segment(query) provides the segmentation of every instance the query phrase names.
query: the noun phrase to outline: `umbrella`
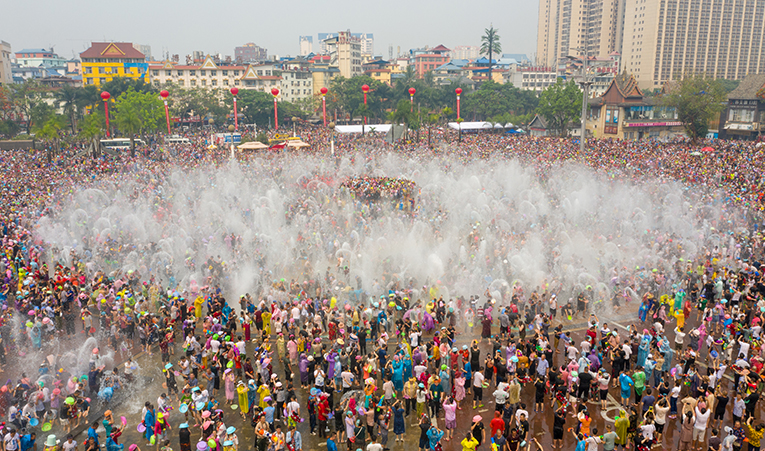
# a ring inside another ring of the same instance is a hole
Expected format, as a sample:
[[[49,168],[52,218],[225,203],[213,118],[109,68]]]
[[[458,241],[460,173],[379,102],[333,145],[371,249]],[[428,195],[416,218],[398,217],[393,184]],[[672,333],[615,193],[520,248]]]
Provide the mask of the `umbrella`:
[[[690,155],[695,156],[701,156],[702,154],[702,153],[698,151],[693,151],[695,152],[691,152]]]
[[[268,146],[260,142],[256,141],[250,141],[252,142],[247,142],[238,146],[239,151],[240,150],[253,150],[266,149],[269,147]]]
[[[700,150],[703,152],[714,152],[715,150],[714,148],[710,147],[705,147]]]

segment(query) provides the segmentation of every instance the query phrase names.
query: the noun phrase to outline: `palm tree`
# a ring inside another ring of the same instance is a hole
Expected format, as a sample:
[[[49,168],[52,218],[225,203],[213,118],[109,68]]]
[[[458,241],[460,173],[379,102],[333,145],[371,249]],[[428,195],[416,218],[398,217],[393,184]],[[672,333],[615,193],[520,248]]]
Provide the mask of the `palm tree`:
[[[490,81],[492,78],[492,67],[493,63],[492,59],[494,54],[500,53],[502,50],[500,40],[501,39],[498,33],[498,29],[495,29],[491,24],[489,29],[485,29],[485,33],[481,38],[481,46],[480,50],[481,54],[487,54],[489,61],[489,68],[488,75]]]
[[[70,121],[70,125],[72,133],[76,133],[77,123],[77,117],[79,112],[80,94],[80,89],[69,86],[64,86],[56,92],[54,95],[56,102],[60,105]]]
[[[125,109],[118,110],[115,119],[117,126],[121,131],[126,133],[130,136],[131,146],[131,157],[135,157],[135,136],[143,127],[143,122],[141,118],[133,108],[123,108]]]

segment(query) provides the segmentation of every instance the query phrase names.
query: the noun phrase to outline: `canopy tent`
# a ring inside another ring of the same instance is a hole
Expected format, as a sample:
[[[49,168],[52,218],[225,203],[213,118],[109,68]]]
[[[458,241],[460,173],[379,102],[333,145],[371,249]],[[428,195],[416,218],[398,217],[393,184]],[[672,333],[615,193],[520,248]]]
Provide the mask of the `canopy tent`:
[[[247,142],[236,147],[240,150],[255,150],[266,149],[269,147],[268,146],[260,142],[256,141],[250,141],[252,142]]]
[[[391,124],[371,124],[363,126],[363,133],[387,133],[391,128]],[[362,133],[362,125],[337,125],[334,130],[339,133]]]
[[[454,130],[471,131],[483,130],[500,129],[506,128],[507,129],[511,129],[515,127],[512,123],[502,124],[501,123],[493,124],[489,122],[483,121],[478,122],[463,122],[460,124],[456,122],[449,122],[448,127]]]
[[[310,145],[306,143],[301,140],[291,140],[287,142],[287,146],[289,147],[298,148],[309,147]]]

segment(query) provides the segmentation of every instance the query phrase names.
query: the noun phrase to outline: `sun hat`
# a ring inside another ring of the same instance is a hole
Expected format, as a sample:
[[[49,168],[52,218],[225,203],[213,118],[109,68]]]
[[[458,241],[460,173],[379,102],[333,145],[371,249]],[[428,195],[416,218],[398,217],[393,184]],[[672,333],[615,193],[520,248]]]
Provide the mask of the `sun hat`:
[[[480,422],[482,419],[481,415],[475,415],[472,421],[475,423]]]
[[[55,434],[51,434],[47,436],[47,438],[45,444],[46,447],[51,447],[55,446],[57,441],[56,436]]]

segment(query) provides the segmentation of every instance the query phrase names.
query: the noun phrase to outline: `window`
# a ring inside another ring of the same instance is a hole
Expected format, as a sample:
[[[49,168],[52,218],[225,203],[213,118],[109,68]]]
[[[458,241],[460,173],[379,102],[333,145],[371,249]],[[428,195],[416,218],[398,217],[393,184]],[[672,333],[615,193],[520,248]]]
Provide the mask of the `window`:
[[[229,81],[228,79],[224,79],[223,81],[223,85],[227,86],[229,85]]]
[[[206,83],[207,81],[206,79],[202,79],[201,82],[202,86],[206,86],[208,84]]]
[[[227,70],[223,70],[222,73],[223,76],[227,76],[228,75],[228,71]]]
[[[172,71],[170,70],[166,70],[166,76],[170,76],[172,75]]]
[[[179,80],[179,82],[178,82],[180,86],[185,86],[185,80],[181,80],[183,79]]]
[[[183,70],[178,70],[177,73],[178,76],[183,76]]]
[[[206,77],[206,71],[204,70],[200,70],[200,76],[204,77],[205,75]]]
[[[190,76],[196,76],[196,71],[194,70],[190,70],[189,72]]]
[[[210,73],[211,76],[216,76],[217,71],[215,70],[211,70]]]
[[[159,76],[159,70],[153,70],[152,73],[152,75],[157,76]]]
[[[212,79],[211,84],[213,86],[217,86],[217,79]]]
[[[237,70],[234,71],[234,76],[239,76],[239,71]]]

